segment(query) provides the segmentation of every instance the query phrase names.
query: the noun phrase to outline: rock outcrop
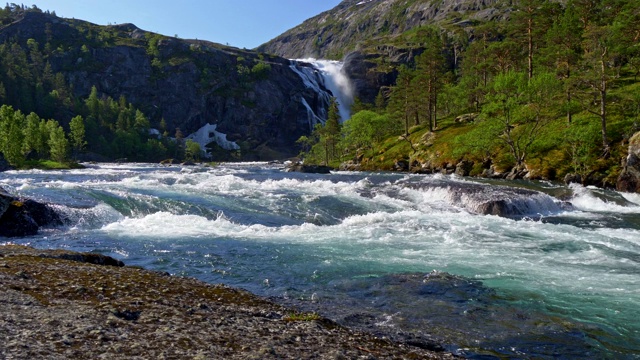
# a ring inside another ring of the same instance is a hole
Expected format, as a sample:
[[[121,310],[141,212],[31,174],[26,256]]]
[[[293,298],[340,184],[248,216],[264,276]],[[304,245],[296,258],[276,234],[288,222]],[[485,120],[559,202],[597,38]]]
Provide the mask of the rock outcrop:
[[[623,162],[623,170],[618,178],[616,186],[617,190],[627,192],[640,192],[640,132],[638,132],[630,138],[629,145],[628,156]]]
[[[41,227],[52,227],[64,225],[62,219],[49,205],[32,200],[16,197],[8,193],[0,187],[0,237],[22,237],[36,234]]]
[[[502,3],[498,0],[447,0],[441,1],[419,0],[345,0],[334,8],[309,19],[301,24],[259,47],[257,50],[291,58],[301,58],[308,57],[340,59],[366,42],[370,43],[372,39],[388,36],[393,37],[416,27],[436,24],[441,22],[452,23],[463,28],[478,20],[484,21],[495,20],[508,16],[508,11],[497,7]]]
[[[434,182],[422,183],[413,183],[409,182],[401,185],[410,188],[438,192],[442,198],[452,205],[461,207],[470,212],[483,215],[494,215],[505,217],[537,216],[541,214],[554,213],[570,207],[567,203],[560,202],[548,195],[537,191],[520,188],[501,186],[486,186],[482,184],[467,182],[456,184]]]
[[[293,163],[289,165],[284,169],[288,172],[312,173],[319,174],[330,174],[331,170],[333,170],[331,167],[322,165],[308,165],[300,163]]]
[[[385,89],[394,85],[398,74],[397,67],[408,62],[415,56],[421,53],[421,50],[410,49],[406,50],[398,49],[391,46],[379,47],[377,52],[367,52],[355,51],[346,55],[343,60],[343,70],[352,84],[354,96],[364,102],[370,103],[374,103],[376,97],[381,89]],[[379,59],[383,58],[392,66],[383,68],[379,66]]]

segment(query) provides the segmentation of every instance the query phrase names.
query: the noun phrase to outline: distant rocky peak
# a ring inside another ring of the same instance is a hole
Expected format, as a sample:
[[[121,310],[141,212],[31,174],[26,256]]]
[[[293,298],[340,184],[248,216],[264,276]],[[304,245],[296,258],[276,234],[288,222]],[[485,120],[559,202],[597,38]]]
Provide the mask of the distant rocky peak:
[[[452,23],[470,19],[482,21],[494,20],[503,17],[508,9],[505,0],[345,0],[334,8],[309,19],[301,24],[259,47],[257,50],[290,58],[314,57],[338,60],[367,43],[375,43],[377,38],[380,43],[385,43],[387,38],[395,36],[416,27],[441,23]]]

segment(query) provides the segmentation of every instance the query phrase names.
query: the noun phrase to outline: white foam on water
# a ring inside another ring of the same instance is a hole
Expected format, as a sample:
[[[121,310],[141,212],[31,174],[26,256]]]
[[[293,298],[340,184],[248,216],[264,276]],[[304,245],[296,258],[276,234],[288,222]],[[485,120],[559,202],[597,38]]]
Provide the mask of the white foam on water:
[[[62,205],[57,205],[53,206],[70,222],[72,229],[87,229],[98,228],[104,224],[115,223],[125,218],[120,213],[110,206],[99,202],[99,204],[90,208],[73,208]]]
[[[629,293],[638,292],[632,285],[634,276],[606,271],[606,269],[631,269],[629,259],[612,256],[607,249],[631,251],[634,245],[630,243],[637,231],[620,240],[624,232],[591,231],[567,225],[546,224],[533,221],[519,221],[493,216],[478,216],[466,213],[436,212],[425,213],[419,209],[393,212],[376,212],[348,217],[337,225],[321,226],[308,223],[273,227],[256,224],[248,225],[237,224],[222,216],[212,219],[194,215],[177,215],[166,212],[160,212],[139,218],[125,218],[105,226],[100,230],[111,236],[123,237],[132,241],[164,241],[180,242],[190,239],[207,242],[214,242],[221,239],[280,244],[317,245],[334,249],[332,261],[360,261],[413,268],[436,269],[473,277],[489,274],[508,274],[503,276],[491,275],[492,281],[508,281],[513,287],[522,286],[542,292],[557,291],[570,295],[588,292],[591,287],[605,294],[622,289]]]
[[[600,234],[607,239],[622,240],[628,244],[632,244],[636,246],[626,246],[622,243],[622,247],[619,241],[612,242],[608,242],[602,243],[611,247],[623,250],[627,250],[640,252],[640,230],[624,228],[620,229],[601,228],[594,230]]]
[[[221,216],[214,220],[209,220],[205,217],[194,215],[177,215],[166,212],[159,212],[140,218],[126,218],[116,222],[103,226],[101,230],[116,235],[130,237],[153,238],[162,239],[188,237],[221,236],[225,236],[243,229],[243,226],[234,224],[227,220]]]
[[[640,206],[640,194],[636,193],[634,193],[620,192],[619,194],[624,197],[627,201],[631,202]]]
[[[571,184],[570,188],[574,191],[574,195],[570,202],[578,210],[598,212],[617,213],[624,213],[631,214],[640,213],[640,205],[636,206],[625,206],[604,200],[594,195],[594,190],[598,190],[585,187],[575,184]],[[621,193],[626,199],[627,196]]]

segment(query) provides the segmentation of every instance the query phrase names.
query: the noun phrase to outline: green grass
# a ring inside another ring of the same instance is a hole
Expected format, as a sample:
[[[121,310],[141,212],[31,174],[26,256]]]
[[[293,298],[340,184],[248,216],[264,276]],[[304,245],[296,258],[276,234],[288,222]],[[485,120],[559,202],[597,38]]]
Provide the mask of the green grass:
[[[607,125],[607,134],[611,149],[609,157],[602,157],[602,147],[600,131],[600,120],[597,116],[586,111],[574,114],[572,123],[568,124],[564,114],[560,114],[545,127],[542,134],[530,149],[525,162],[533,177],[560,181],[566,174],[578,171],[585,175],[592,174],[592,180],[603,186],[613,186],[621,170],[620,159],[626,156],[629,139],[638,129],[640,122],[640,82],[635,82],[632,75],[623,73],[622,77],[614,82],[609,93],[609,103]],[[396,161],[401,160],[416,161],[423,164],[429,162],[436,167],[441,167],[448,163],[455,164],[464,158],[475,162],[473,174],[479,174],[482,170],[478,164],[486,154],[474,153],[473,149],[463,149],[458,138],[476,128],[479,123],[458,124],[454,122],[455,114],[438,120],[438,128],[430,136],[427,124],[412,127],[408,138],[412,144],[400,136],[392,136],[365,152],[362,167],[366,170],[392,170]],[[491,157],[499,172],[507,170],[513,165],[513,160],[506,146],[498,144],[491,151]],[[576,136],[587,148],[580,158],[575,158],[572,154],[572,138],[575,143]],[[576,165],[575,160],[581,163]]]
[[[54,170],[62,170],[77,169],[84,168],[83,166],[77,163],[73,162],[67,162],[63,163],[50,160],[31,160],[27,162],[20,168],[24,170],[29,169]]]
[[[282,320],[296,322],[301,322],[316,321],[322,319],[322,318],[319,314],[315,313],[293,313],[286,315]]]

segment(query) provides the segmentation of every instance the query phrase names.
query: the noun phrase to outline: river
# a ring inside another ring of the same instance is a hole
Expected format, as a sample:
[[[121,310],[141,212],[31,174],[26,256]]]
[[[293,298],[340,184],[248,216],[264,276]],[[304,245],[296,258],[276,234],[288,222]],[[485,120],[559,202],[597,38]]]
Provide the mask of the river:
[[[51,203],[68,219],[65,228],[45,229],[36,236],[10,241],[40,248],[61,248],[104,253],[122,260],[127,264],[239,287],[305,311],[315,311],[338,322],[422,347],[443,346],[445,350],[470,358],[600,358],[635,359],[640,352],[640,195],[546,182],[513,182],[483,181],[452,176],[336,172],[329,175],[286,173],[281,165],[246,163],[203,167],[164,166],[151,164],[87,164],[87,169],[63,171],[11,171],[0,174],[0,186],[8,191]],[[477,214],[477,203],[495,196],[506,196],[514,208],[525,210],[506,216]],[[511,198],[513,188],[537,190],[537,195]]]

